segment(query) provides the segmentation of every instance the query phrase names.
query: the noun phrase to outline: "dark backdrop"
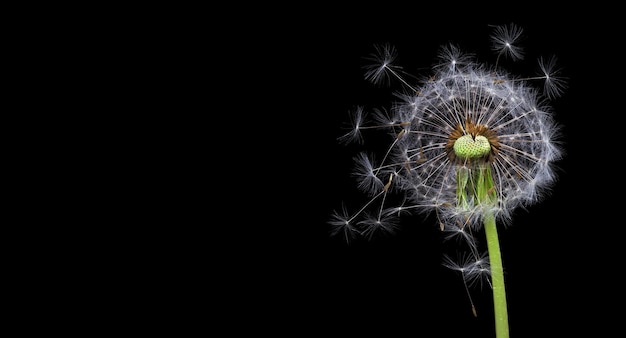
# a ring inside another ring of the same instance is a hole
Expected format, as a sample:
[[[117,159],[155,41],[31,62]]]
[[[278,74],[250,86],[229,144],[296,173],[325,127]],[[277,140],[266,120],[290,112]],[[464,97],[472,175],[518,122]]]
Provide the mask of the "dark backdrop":
[[[522,44],[527,57],[507,67],[514,73],[531,76],[537,69],[536,57],[556,54],[569,88],[552,103],[556,120],[562,125],[566,156],[558,164],[558,181],[543,202],[517,211],[509,228],[499,227],[508,302],[511,337],[562,335],[611,327],[611,313],[604,310],[599,300],[608,294],[617,297],[617,289],[612,287],[618,269],[610,264],[619,248],[612,245],[610,232],[617,227],[608,214],[610,183],[618,180],[610,145],[611,129],[618,128],[610,83],[611,58],[605,54],[612,48],[600,37],[610,35],[612,27],[593,24],[581,17],[542,13],[497,16],[472,14],[459,7],[436,13],[398,8],[382,10],[372,9],[338,15],[323,11],[307,17],[303,9],[257,37],[256,43],[266,48],[250,50],[248,65],[256,58],[263,71],[249,87],[254,93],[257,87],[264,97],[259,105],[247,107],[256,113],[248,127],[259,128],[259,136],[246,143],[250,150],[245,161],[263,172],[260,178],[251,169],[249,180],[263,180],[246,201],[258,207],[247,226],[245,248],[254,248],[237,270],[244,273],[246,314],[262,316],[257,325],[265,331],[302,335],[359,335],[373,333],[387,337],[493,337],[491,290],[487,287],[470,289],[479,316],[473,317],[460,275],[441,266],[442,255],[448,248],[433,218],[406,216],[397,234],[349,244],[330,236],[327,222],[333,210],[341,207],[341,202],[359,198],[350,175],[357,147],[340,145],[336,140],[348,119],[348,111],[359,105],[370,107],[388,106],[395,88],[378,87],[364,80],[363,66],[375,43],[392,43],[398,50],[397,64],[410,74],[423,75],[434,60],[440,45],[453,41],[488,64],[496,59],[490,48],[490,25],[514,23],[525,29]]]

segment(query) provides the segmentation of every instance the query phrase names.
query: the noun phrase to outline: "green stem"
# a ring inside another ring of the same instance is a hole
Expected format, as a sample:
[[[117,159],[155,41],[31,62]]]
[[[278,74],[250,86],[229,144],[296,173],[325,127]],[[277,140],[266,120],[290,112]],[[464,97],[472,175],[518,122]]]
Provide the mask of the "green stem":
[[[506,297],[502,262],[498,236],[494,214],[490,212],[485,215],[484,225],[490,261],[491,274],[493,295],[494,311],[496,335],[497,338],[508,338],[509,334],[508,317]]]
[[[491,170],[491,166],[487,164],[479,164],[470,170],[464,166],[458,168],[457,175],[457,190],[456,190],[458,206],[463,209],[467,208],[471,201],[483,206],[485,211],[484,220],[484,225],[490,261],[491,274],[493,297],[496,338],[509,338],[509,332],[507,306],[502,262],[495,217],[491,208],[497,204],[497,194]],[[469,151],[475,148],[469,146],[465,143],[459,143],[459,151],[465,150]],[[463,154],[470,158],[473,153]],[[468,198],[470,194],[472,198]]]

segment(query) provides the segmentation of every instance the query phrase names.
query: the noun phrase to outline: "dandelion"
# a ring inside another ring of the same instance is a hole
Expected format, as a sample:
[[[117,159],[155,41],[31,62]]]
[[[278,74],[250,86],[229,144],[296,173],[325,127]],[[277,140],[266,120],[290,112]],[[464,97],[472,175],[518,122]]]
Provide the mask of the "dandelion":
[[[353,115],[353,129],[339,139],[360,141],[367,129],[385,129],[391,136],[391,143],[385,152],[375,157],[364,152],[355,157],[358,186],[370,199],[354,213],[335,213],[331,221],[333,232],[351,240],[360,235],[369,238],[378,232],[394,232],[399,226],[398,216],[401,212],[434,213],[446,239],[455,238],[468,250],[468,255],[462,257],[459,264],[446,257],[443,265],[462,273],[466,287],[486,278],[493,291],[498,338],[508,337],[508,319],[502,267],[496,224],[511,225],[513,210],[537,203],[548,194],[556,179],[554,163],[564,155],[559,140],[560,126],[555,122],[548,101],[561,95],[566,87],[554,58],[539,58],[540,76],[520,78],[497,66],[501,55],[517,61],[525,57],[519,44],[523,29],[513,24],[495,27],[491,38],[497,57],[494,66],[478,63],[472,54],[464,53],[453,44],[442,47],[431,73],[416,85],[411,85],[400,76],[400,67],[392,65],[397,53],[393,47],[386,45],[376,47],[377,55],[368,57],[377,64],[366,67],[365,78],[375,83],[389,83],[390,76],[399,79],[407,91],[397,93],[398,101],[387,111],[378,110],[372,123],[365,120],[362,106]],[[485,235],[489,255],[479,254],[475,235],[482,231]],[[544,84],[543,90],[532,85],[536,79]],[[400,199],[401,206],[394,205]]]

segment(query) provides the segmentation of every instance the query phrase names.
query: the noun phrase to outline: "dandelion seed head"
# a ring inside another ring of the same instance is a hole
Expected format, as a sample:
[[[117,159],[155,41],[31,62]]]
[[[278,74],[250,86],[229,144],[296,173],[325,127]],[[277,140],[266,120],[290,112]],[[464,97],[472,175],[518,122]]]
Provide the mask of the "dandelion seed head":
[[[473,54],[464,53],[452,43],[441,48],[429,76],[423,78],[415,84],[409,84],[399,76],[399,67],[394,65],[398,51],[390,45],[375,46],[376,53],[367,58],[374,63],[366,69],[366,78],[376,84],[389,81],[389,76],[395,76],[410,90],[398,95],[399,100],[387,108],[373,110],[373,125],[367,125],[392,134],[391,142],[382,154],[377,154],[377,162],[362,154],[357,156],[355,174],[358,178],[358,186],[370,199],[350,216],[350,225],[369,237],[380,232],[393,232],[399,226],[398,215],[405,212],[434,213],[444,229],[462,230],[455,236],[472,236],[468,229],[477,230],[481,228],[486,214],[493,214],[499,223],[510,224],[513,210],[534,204],[549,192],[556,179],[554,171],[555,163],[564,154],[559,140],[560,127],[555,121],[545,98],[553,98],[562,93],[565,87],[554,58],[540,58],[541,77],[524,78],[510,73],[498,65],[499,56],[521,61],[524,55],[519,45],[522,35],[522,29],[513,24],[495,27],[491,36],[492,48],[497,54],[494,65],[480,63]],[[360,133],[366,124],[364,111],[358,109],[353,115],[353,129],[343,139],[360,140]],[[543,91],[533,84],[535,79],[544,85]],[[398,200],[402,201],[402,207],[390,205]],[[335,219],[333,224],[337,225],[341,222]]]

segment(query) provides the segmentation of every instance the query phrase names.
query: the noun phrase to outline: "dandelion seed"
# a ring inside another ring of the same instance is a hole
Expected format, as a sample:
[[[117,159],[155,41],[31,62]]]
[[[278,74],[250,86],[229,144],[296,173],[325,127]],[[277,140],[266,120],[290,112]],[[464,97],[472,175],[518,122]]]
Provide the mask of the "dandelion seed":
[[[394,69],[401,69],[393,64],[397,56],[397,53],[394,47],[388,44],[375,46],[376,52],[365,58],[373,63],[364,67],[366,70],[365,79],[377,84],[389,84],[391,78],[390,75],[394,73]]]
[[[441,47],[438,53],[438,58],[439,62],[433,68],[446,71],[454,71],[458,68],[466,66],[473,62],[473,54],[463,53],[459,47],[454,44],[450,43]]]
[[[487,254],[478,255],[477,253],[473,252],[470,254],[462,254],[456,261],[449,256],[444,254],[443,259],[443,265],[452,270],[460,272],[463,280],[464,287],[470,303],[472,314],[477,317],[477,311],[472,299],[471,293],[469,287],[478,284],[483,285],[483,282],[489,283],[489,274],[490,276],[489,262]]]
[[[362,191],[371,195],[372,195],[380,191],[384,186],[383,181],[376,175],[375,170],[371,161],[369,157],[365,153],[361,153],[356,157],[354,158],[356,165],[356,170],[354,174],[357,178],[359,182],[357,187]]]
[[[397,230],[399,225],[397,217],[386,213],[384,214],[369,214],[361,221],[359,223],[363,228],[363,235],[369,238],[373,237],[378,233],[386,233],[393,234]]]
[[[554,55],[548,59],[544,59],[543,57],[539,58],[539,65],[545,80],[544,92],[548,98],[553,99],[560,96],[564,91],[567,87],[566,79],[560,76],[561,69],[557,68],[557,59]]]
[[[339,137],[338,140],[341,143],[348,143],[355,142],[361,144],[363,143],[363,138],[361,132],[362,125],[363,121],[363,107],[358,107],[353,111],[351,113],[351,128],[349,132]]]
[[[349,216],[344,205],[341,212],[335,211],[331,216],[329,223],[332,226],[331,235],[334,236],[341,234],[345,241],[349,243],[359,235],[359,230],[353,225],[352,220]]]
[[[492,50],[498,53],[498,58],[502,55],[509,57],[513,60],[520,60],[524,58],[524,54],[522,48],[517,45],[522,36],[523,31],[522,28],[514,24],[495,26],[493,33],[491,34],[492,44]]]
[[[460,253],[458,258],[454,259],[449,256],[444,254],[443,261],[443,265],[449,269],[461,272],[464,282],[469,286],[477,285],[478,284],[482,286],[483,283],[489,283],[490,270],[489,267],[489,258],[487,253],[478,254],[477,252],[464,253]]]

